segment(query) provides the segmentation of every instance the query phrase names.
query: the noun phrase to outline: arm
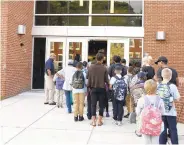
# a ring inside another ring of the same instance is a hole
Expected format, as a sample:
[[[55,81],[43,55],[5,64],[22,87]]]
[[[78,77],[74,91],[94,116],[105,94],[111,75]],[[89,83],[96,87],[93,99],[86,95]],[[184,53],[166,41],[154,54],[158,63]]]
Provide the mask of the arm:
[[[108,73],[106,68],[105,74],[105,78],[104,78],[106,83],[109,84]]]
[[[139,116],[140,115],[142,110],[144,107],[144,98],[140,97],[142,98],[138,99],[138,101],[136,109],[136,114]]]

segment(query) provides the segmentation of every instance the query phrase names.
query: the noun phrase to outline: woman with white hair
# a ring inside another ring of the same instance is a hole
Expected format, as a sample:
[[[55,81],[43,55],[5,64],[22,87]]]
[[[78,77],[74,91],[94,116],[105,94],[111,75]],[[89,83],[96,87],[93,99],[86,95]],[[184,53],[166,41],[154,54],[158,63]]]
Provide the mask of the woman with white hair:
[[[155,71],[153,67],[151,66],[152,60],[153,60],[151,56],[145,56],[142,61],[142,71],[146,73],[147,73],[147,80],[152,79],[153,79],[153,78],[155,75]]]

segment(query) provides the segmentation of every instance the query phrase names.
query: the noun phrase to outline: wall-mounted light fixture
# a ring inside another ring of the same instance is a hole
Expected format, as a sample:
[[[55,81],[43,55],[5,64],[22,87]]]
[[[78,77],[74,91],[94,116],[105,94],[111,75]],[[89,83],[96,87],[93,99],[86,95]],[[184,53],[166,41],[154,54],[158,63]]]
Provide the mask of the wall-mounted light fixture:
[[[164,31],[160,31],[156,32],[156,40],[162,40],[162,41],[166,39],[166,35]]]
[[[18,27],[17,34],[21,35],[25,35],[26,33],[26,26],[24,25],[18,25]]]

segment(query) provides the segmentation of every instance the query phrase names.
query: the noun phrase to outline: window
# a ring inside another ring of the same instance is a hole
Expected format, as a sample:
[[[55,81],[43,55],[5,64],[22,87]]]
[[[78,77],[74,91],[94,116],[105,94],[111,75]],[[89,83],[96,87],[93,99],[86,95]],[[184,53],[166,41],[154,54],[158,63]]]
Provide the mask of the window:
[[[143,4],[143,0],[115,0],[114,3],[114,13],[110,13],[110,9],[111,1],[109,0],[92,0],[92,5],[90,5],[89,0],[83,0],[83,6],[80,6],[80,0],[65,0],[61,1],[36,1],[35,8],[35,25],[38,26],[125,26],[142,27],[143,13],[142,15]],[[90,17],[92,21],[88,21]],[[92,11],[89,10],[92,9]],[[88,23],[91,22],[91,24]]]

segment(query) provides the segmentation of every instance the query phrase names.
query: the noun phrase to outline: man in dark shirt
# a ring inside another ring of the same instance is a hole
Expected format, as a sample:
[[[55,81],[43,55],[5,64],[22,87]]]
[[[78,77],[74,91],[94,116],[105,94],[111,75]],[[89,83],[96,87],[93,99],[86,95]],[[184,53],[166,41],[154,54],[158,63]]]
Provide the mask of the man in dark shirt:
[[[114,70],[115,72],[115,67],[119,67],[118,66],[122,68],[122,75],[121,73],[122,77],[126,75],[127,74],[127,70],[126,67],[121,64],[121,60],[120,56],[116,56],[116,54],[113,58],[113,60],[115,63],[116,64],[112,64],[109,68],[108,73],[110,77],[110,78],[114,76],[115,76]]]
[[[160,56],[162,57],[159,57],[157,61],[154,63],[156,64],[160,67],[159,68],[156,75],[156,80],[159,82],[161,82],[163,79],[161,75],[163,69],[166,68],[170,68],[172,71],[172,77],[170,81],[170,83],[175,84],[178,88],[179,85],[178,74],[176,70],[172,68],[168,67],[167,63],[168,65],[168,59],[164,56]]]
[[[57,104],[54,101],[54,83],[53,81],[54,71],[55,73],[54,68],[54,61],[56,57],[56,56],[53,52],[52,54],[51,52],[50,57],[46,62],[45,67],[45,100],[44,104],[55,105]]]
[[[105,67],[102,65],[104,57],[104,54],[100,53],[99,52],[96,56],[96,60],[97,60],[96,64],[91,65],[88,71],[88,86],[91,90],[91,94],[92,110],[92,124],[90,125],[96,126],[96,107],[98,99],[99,101],[99,108],[100,106],[98,121],[98,125],[101,126],[103,124],[102,121],[104,107],[105,91],[105,83],[109,84],[108,79],[108,75],[106,67]]]

